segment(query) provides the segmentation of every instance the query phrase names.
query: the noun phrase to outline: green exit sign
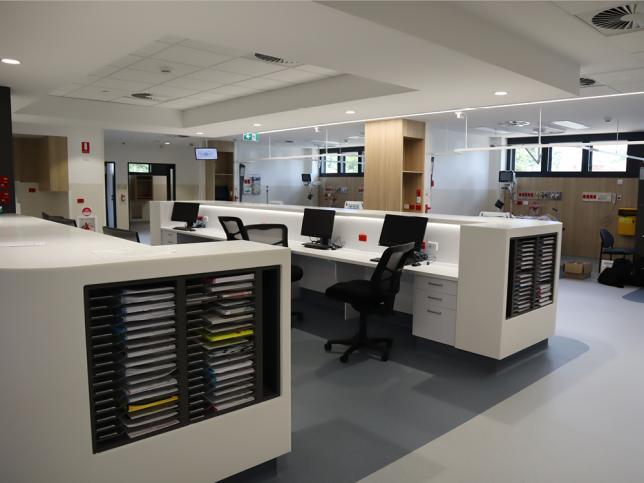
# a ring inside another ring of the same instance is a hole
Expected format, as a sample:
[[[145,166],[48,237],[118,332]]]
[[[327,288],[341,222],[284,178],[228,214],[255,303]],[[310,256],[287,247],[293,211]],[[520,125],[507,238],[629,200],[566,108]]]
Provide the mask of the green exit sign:
[[[257,133],[250,132],[248,133],[243,133],[243,140],[245,141],[249,141],[256,142],[260,140],[260,135]]]

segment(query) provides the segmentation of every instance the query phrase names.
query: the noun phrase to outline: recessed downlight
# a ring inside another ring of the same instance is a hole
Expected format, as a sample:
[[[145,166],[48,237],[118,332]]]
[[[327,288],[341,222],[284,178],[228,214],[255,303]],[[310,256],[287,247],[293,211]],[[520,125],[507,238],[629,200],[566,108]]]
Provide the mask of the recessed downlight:
[[[504,96],[508,94],[508,92],[506,91],[496,91],[495,90],[494,95],[499,96]]]
[[[2,58],[1,61],[3,63],[13,65],[18,65],[22,63],[19,60],[10,58]]]
[[[167,141],[163,143],[166,145],[170,145],[171,143]]]
[[[204,135],[204,132],[197,132],[194,134],[199,135]]]
[[[356,111],[354,110],[347,110],[346,109],[345,114],[350,115],[352,115],[356,113]]]
[[[263,125],[260,123],[254,123],[253,126],[256,127],[260,127]]]

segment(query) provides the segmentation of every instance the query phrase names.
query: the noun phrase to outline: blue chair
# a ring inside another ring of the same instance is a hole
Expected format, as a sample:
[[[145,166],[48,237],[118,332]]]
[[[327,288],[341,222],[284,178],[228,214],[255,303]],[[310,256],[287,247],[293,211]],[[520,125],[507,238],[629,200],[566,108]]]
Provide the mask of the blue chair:
[[[635,250],[631,248],[626,248],[614,247],[614,238],[612,234],[606,229],[601,228],[600,231],[601,244],[600,248],[599,265],[599,270],[601,270],[601,261],[604,254],[608,254],[610,256],[610,260],[612,260],[614,255],[625,256],[632,256],[634,260]]]

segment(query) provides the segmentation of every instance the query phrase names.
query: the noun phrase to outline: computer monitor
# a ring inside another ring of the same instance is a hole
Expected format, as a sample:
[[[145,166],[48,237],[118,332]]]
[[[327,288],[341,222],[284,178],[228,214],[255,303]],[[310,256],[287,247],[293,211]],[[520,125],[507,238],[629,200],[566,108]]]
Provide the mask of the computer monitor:
[[[218,160],[218,153],[216,148],[195,148],[195,160]]]
[[[324,246],[329,246],[329,241],[332,237],[334,223],[335,211],[328,209],[315,209],[305,208],[302,222],[301,235],[304,236],[319,238],[318,244]]]
[[[305,183],[311,183],[312,179],[311,178],[311,174],[309,173],[302,173],[301,176],[302,182]]]
[[[199,203],[179,202],[174,202],[171,217],[171,221],[186,222],[186,227],[175,227],[177,230],[194,231],[192,226],[197,220],[200,205]]]
[[[427,217],[395,215],[387,214],[384,219],[379,241],[379,245],[388,247],[413,242],[415,243],[415,251],[420,252],[422,249],[422,245],[428,221]]]

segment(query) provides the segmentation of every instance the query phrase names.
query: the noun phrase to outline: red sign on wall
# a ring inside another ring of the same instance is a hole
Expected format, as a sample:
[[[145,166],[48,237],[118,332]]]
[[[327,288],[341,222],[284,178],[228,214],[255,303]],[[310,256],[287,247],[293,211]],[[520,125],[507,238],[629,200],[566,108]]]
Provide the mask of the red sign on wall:
[[[81,142],[82,154],[90,154],[90,143],[86,141],[85,142]]]

